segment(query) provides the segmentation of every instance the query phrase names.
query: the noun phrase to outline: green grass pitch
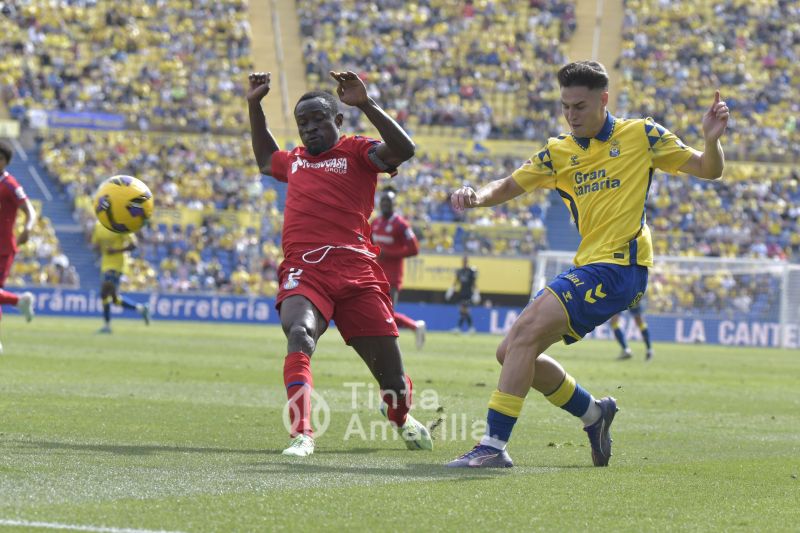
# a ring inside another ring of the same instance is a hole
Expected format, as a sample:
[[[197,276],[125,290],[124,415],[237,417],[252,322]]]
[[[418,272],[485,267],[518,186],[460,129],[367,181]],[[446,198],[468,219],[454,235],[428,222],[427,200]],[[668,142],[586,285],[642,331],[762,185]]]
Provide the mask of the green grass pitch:
[[[157,322],[148,327],[134,320],[115,320],[113,336],[96,335],[101,321],[39,317],[28,325],[15,315],[2,318],[4,353],[0,358],[0,530],[40,531],[33,522],[100,530],[235,531],[312,530],[528,531],[797,531],[800,525],[800,351],[735,349],[707,346],[657,345],[655,361],[644,364],[642,347],[634,343],[635,359],[617,363],[615,343],[592,340],[550,350],[594,396],[615,395],[621,408],[613,426],[614,454],[609,468],[592,468],[588,443],[579,422],[532,391],[508,447],[516,468],[500,471],[450,471],[441,465],[474,445],[470,431],[484,420],[487,401],[499,374],[493,354],[499,337],[431,334],[423,352],[415,351],[411,333],[400,334],[407,370],[415,380],[417,418],[429,422],[437,418],[436,406],[445,408],[434,452],[410,452],[390,433],[383,439],[374,388],[346,383],[373,383],[364,365],[333,329],[324,335],[313,361],[316,388],[330,407],[329,428],[317,441],[317,454],[301,460],[279,455],[288,440],[280,417],[285,400],[281,373],[286,341],[277,327]]]

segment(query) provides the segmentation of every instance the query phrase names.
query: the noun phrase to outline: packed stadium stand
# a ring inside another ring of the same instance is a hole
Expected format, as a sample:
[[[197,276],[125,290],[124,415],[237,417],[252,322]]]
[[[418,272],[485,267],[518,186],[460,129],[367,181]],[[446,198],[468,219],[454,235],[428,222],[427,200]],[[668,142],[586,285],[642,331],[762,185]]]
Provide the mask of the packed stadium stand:
[[[126,288],[275,295],[284,188],[257,173],[248,140],[243,91],[252,60],[247,1],[200,3],[173,1],[109,6],[87,1],[67,2],[58,15],[43,2],[3,2],[7,33],[0,46],[0,100],[30,127],[38,109],[122,114],[127,131],[111,132],[52,128],[38,133],[35,158],[56,185],[82,234],[87,236],[94,221],[90,198],[100,179],[124,172],[144,179],[155,193],[156,217],[142,233]],[[512,172],[549,136],[563,131],[555,72],[567,59],[566,44],[575,33],[575,2],[562,0],[448,2],[439,0],[409,4],[392,0],[379,2],[297,0],[298,34],[306,61],[305,82],[310,87],[329,87],[329,69],[355,69],[367,82],[371,93],[417,137],[446,139],[432,147],[421,141],[417,154],[392,181],[380,180],[398,190],[398,208],[414,225],[423,252],[528,257],[543,249],[575,249],[576,237],[560,199],[541,192],[493,209],[456,213],[449,207],[448,194],[461,183],[479,185]],[[729,159],[793,161],[798,157],[797,104],[798,9],[790,2],[729,0],[723,3],[626,0],[623,46],[618,64],[621,83],[616,113],[622,116],[651,115],[700,148],[698,122],[711,97],[706,88],[719,86],[735,112],[725,144]],[[682,176],[655,174],[648,203],[648,220],[653,228],[656,254],[798,260],[800,252],[798,173],[784,164],[730,164],[724,182],[704,183]],[[769,280],[739,275],[697,278],[689,291],[680,290],[683,274],[654,276],[651,307],[668,313],[716,306],[735,281],[737,306],[757,314],[771,308]],[[31,258],[20,258],[18,282],[36,283]],[[486,148],[488,138],[526,140],[526,148]],[[361,131],[366,123],[359,113],[346,109],[345,132]],[[470,148],[447,149],[447,139],[470,138]],[[96,268],[75,270],[86,285],[96,280]],[[728,22],[723,32],[709,30],[721,20]],[[53,239],[53,232],[43,226],[42,239]],[[52,254],[60,258],[58,243],[51,242]],[[37,257],[40,273],[49,259]]]
[[[694,274],[662,272],[655,273],[648,282],[647,312],[662,314],[719,317],[734,319],[746,317],[757,320],[778,321],[780,281],[773,276],[761,274],[735,274],[721,270],[713,276],[705,276]]]
[[[678,176],[658,174],[653,182],[648,220],[655,234],[655,253],[662,255],[688,255],[692,256],[785,259],[791,258],[796,262],[800,257],[800,236],[797,232],[800,200],[800,175],[783,167],[777,167],[771,171],[762,168],[760,180],[730,178],[720,183],[694,181],[690,182]]]
[[[6,170],[16,177],[33,204],[38,216],[37,222],[28,242],[20,246],[7,281],[7,286],[46,285],[59,285],[77,287],[80,283],[80,274],[77,268],[81,266],[81,261],[76,265],[72,258],[81,256],[81,252],[73,253],[58,237],[55,222],[66,220],[71,221],[71,209],[60,211],[52,209],[52,202],[47,201],[40,188],[32,178],[27,161],[18,155],[11,162]],[[25,219],[21,211],[17,217],[17,235],[21,230]],[[85,244],[81,238],[80,248],[85,249]],[[53,214],[56,220],[50,219]]]
[[[719,89],[733,111],[725,141],[726,151],[731,159],[787,162],[800,160],[800,139],[797,128],[797,116],[800,109],[796,93],[800,78],[800,39],[798,35],[800,12],[797,2],[786,0],[729,0],[714,2],[703,1],[625,0],[624,43],[619,63],[622,75],[618,107],[621,115],[650,116],[682,135],[687,143],[697,145],[702,139],[698,117],[711,104],[713,87]]]
[[[199,3],[175,0],[164,2],[99,3],[91,1],[62,1],[55,10],[51,2],[40,0],[27,2],[13,0],[2,2],[3,38],[0,42],[0,96],[14,118],[24,119],[30,110],[44,110],[105,112],[124,115],[127,126],[136,129],[161,129],[193,131],[240,131],[245,115],[240,104],[243,97],[242,73],[249,72],[252,62],[249,44],[250,30],[247,20],[247,1],[229,0]]]
[[[512,137],[540,139],[559,130],[556,71],[565,60],[565,44],[575,30],[574,2],[567,0],[497,1],[451,2],[442,0],[414,3],[390,0],[377,3],[364,1],[300,0],[298,4],[309,86],[318,86],[332,68],[353,70],[362,74],[371,84],[371,93],[414,132],[443,134],[460,133],[479,139],[490,137]],[[348,113],[350,126],[358,129],[364,122],[357,113]]]

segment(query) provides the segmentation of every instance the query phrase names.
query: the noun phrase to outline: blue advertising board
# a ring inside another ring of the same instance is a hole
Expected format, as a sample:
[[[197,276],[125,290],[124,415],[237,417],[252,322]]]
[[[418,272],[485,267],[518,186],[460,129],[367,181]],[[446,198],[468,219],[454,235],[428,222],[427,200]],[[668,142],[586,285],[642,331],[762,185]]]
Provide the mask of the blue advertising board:
[[[713,344],[732,346],[775,347],[800,348],[800,325],[788,324],[783,328],[776,322],[741,319],[728,319],[647,315],[647,321],[653,342]],[[190,294],[126,293],[133,301],[149,302],[152,320],[182,320],[261,324],[280,324],[274,305],[274,298]],[[98,291],[45,288],[29,288],[36,298],[35,305],[37,314],[99,318],[102,313],[102,303]],[[449,331],[457,326],[459,315],[458,305],[442,304],[411,304],[401,303],[397,310],[417,320],[425,320],[430,331]],[[475,329],[479,333],[505,334],[521,312],[521,308],[503,307],[474,307],[471,311]],[[633,319],[623,313],[621,325],[631,343],[641,339],[641,334]],[[607,323],[595,329],[585,338],[613,339],[613,333]],[[121,317],[127,316],[121,309],[115,309],[114,314]],[[138,317],[133,313],[127,312],[129,317]]]
[[[106,130],[121,130],[125,128],[125,116],[117,114],[97,112],[79,112],[47,111],[47,126],[53,128],[76,128]]]

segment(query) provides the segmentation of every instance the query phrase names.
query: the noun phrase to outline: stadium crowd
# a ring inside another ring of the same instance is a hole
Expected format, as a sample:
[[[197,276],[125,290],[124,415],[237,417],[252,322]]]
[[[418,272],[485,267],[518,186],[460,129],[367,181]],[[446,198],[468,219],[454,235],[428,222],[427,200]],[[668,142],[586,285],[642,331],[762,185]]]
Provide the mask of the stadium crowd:
[[[157,218],[168,214],[179,219],[181,211],[195,212],[191,223],[159,222],[144,230],[128,288],[145,288],[156,277],[162,290],[229,290],[235,292],[275,293],[276,265],[280,259],[281,222],[279,185],[269,178],[260,178],[250,164],[249,147],[241,138],[214,136],[182,136],[55,130],[41,143],[40,152],[47,171],[56,177],[74,203],[76,217],[88,238],[95,221],[91,198],[99,181],[118,172],[142,177],[154,190]],[[509,172],[518,165],[509,157],[459,154],[423,155],[403,166],[396,179],[382,181],[378,188],[388,185],[401,191],[397,205],[412,221],[426,250],[448,253],[529,254],[546,246],[543,218],[549,205],[546,193],[538,193],[520,201],[480,213],[471,211],[468,217],[451,209],[448,199],[449,191],[467,175],[477,184]],[[219,212],[251,213],[252,225],[243,227],[221,220]],[[513,230],[509,237],[496,229],[497,225]],[[485,234],[493,227],[491,239]]]
[[[280,258],[282,187],[257,175],[246,138],[208,134],[229,131],[243,133],[242,77],[251,64],[245,0],[199,3],[170,1],[106,6],[90,1],[67,1],[56,15],[45,0],[11,1],[0,6],[6,33],[0,45],[0,98],[17,117],[36,106],[67,111],[91,110],[125,114],[129,125],[139,129],[190,130],[198,135],[50,130],[40,144],[42,161],[74,202],[76,219],[89,235],[94,219],[90,198],[101,178],[120,173],[134,174],[151,184],[160,216],[143,232],[124,290],[205,291],[274,295]],[[575,31],[574,2],[567,0],[420,2],[341,0],[297,0],[309,85],[316,86],[332,67],[357,70],[373,95],[409,129],[475,138],[512,137],[537,143],[562,129],[555,70],[565,61],[564,41]],[[796,81],[800,11],[792,2],[727,0],[718,4],[626,0],[624,49],[619,64],[623,78],[617,115],[652,115],[693,144],[699,144],[693,120],[707,105],[705,87],[719,85],[735,110],[725,147],[731,159],[745,157],[791,159],[798,157]],[[798,173],[781,166],[738,166],[719,184],[659,174],[654,178],[647,208],[657,254],[799,260],[800,252]],[[388,184],[398,191],[397,210],[412,222],[424,252],[529,255],[548,246],[544,221],[551,204],[543,191],[495,208],[457,213],[450,208],[449,193],[465,181],[475,185],[512,173],[521,160],[483,151],[478,143],[472,153],[419,152]],[[665,274],[652,280],[663,298],[655,297],[650,306],[667,313],[721,305],[722,291],[733,291],[739,308],[768,309],[763,278],[738,276],[698,277],[687,292],[679,278]],[[26,283],[77,282],[50,229],[43,228],[34,248],[27,244],[14,272]],[[363,115],[346,110],[345,132],[363,129]],[[224,213],[248,213],[247,223],[233,223]],[[729,23],[719,32],[719,19]]]
[[[684,316],[737,319],[747,317],[757,320],[779,321],[780,277],[764,273],[735,274],[722,269],[712,274],[702,275],[696,272],[672,272],[660,265],[652,274],[648,284],[647,305],[648,313]]]
[[[34,202],[34,206],[39,216],[27,243],[20,245],[12,266],[11,274],[6,282],[8,286],[28,286],[32,285],[51,286],[62,286],[76,288],[80,285],[79,275],[67,256],[63,252],[51,221],[46,217],[41,215],[41,207],[39,202]],[[16,233],[19,234],[23,225],[22,217],[18,217]]]
[[[769,161],[797,161],[800,157],[800,136],[797,129],[797,118],[800,108],[798,97],[798,78],[800,74],[800,4],[789,0],[726,0],[715,2],[700,2],[657,0],[625,0],[624,35],[623,49],[618,65],[622,72],[618,108],[620,116],[651,116],[678,134],[689,144],[700,145],[702,134],[696,117],[704,112],[710,102],[709,87],[718,87],[733,111],[726,136],[725,149],[730,159]]]
[[[123,115],[130,127],[142,129],[162,129],[195,131],[240,131],[244,122],[242,73],[251,69],[250,31],[245,0],[228,0],[209,2],[154,1],[122,3],[100,3],[90,0],[59,1],[57,9],[47,0],[8,0],[0,3],[3,37],[0,41],[0,104],[4,103],[13,117],[23,119],[36,110],[103,112]]]
[[[785,167],[776,167],[771,170],[761,168],[761,179],[736,179],[733,175],[721,182],[705,182],[664,174],[657,174],[653,180],[648,205],[648,222],[654,230],[654,252],[661,255],[684,255],[714,257],[735,257],[800,261],[800,234],[797,230],[800,209],[800,174]],[[735,166],[731,173],[736,174]]]
[[[524,2],[510,0],[453,2],[437,0],[409,3],[396,0],[373,2],[362,0],[298,0],[298,5],[309,86],[316,86],[332,68],[355,70],[367,81],[371,94],[413,132],[417,125],[445,127],[479,140],[489,137],[508,137],[541,139],[560,131],[556,70],[565,60],[566,43],[577,27],[573,0],[531,0]],[[351,128],[359,129],[363,121],[359,113],[348,113]],[[431,130],[442,133],[450,130],[438,128]]]

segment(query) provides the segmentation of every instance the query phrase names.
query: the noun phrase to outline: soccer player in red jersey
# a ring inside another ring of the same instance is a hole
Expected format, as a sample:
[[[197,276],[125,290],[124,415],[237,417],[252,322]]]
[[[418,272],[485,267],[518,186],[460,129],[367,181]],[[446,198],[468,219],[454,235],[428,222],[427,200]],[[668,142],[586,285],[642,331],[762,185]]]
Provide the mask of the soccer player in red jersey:
[[[284,364],[284,380],[288,397],[291,441],[283,454],[308,457],[314,450],[313,431],[310,422],[310,402],[313,385],[310,362],[318,340],[333,319],[346,343],[354,348],[378,382],[384,402],[382,411],[397,429],[409,449],[432,449],[432,440],[426,427],[410,416],[412,385],[404,371],[386,276],[376,261],[377,248],[370,242],[369,217],[373,209],[378,174],[384,172],[393,174],[398,165],[414,156],[414,143],[397,123],[389,117],[367,93],[366,86],[354,72],[330,72],[337,84],[337,93],[342,103],[359,108],[377,129],[384,141],[357,136],[339,136],[344,116],[339,111],[337,98],[325,91],[312,91],[301,96],[294,109],[294,115],[303,145],[290,151],[281,150],[268,128],[260,102],[270,91],[270,73],[252,73],[249,77],[248,103],[253,151],[261,173],[288,184],[282,239],[284,259],[279,268],[279,287],[277,305],[283,329],[288,341],[288,352]]]
[[[12,148],[8,143],[0,141],[0,305],[15,305],[28,322],[33,318],[33,296],[29,291],[19,295],[3,289],[10,272],[18,246],[28,241],[37,219],[35,209],[22,188],[13,176],[5,170],[12,158],[13,152]],[[14,234],[17,214],[17,210],[22,210],[26,218],[24,226],[18,238]],[[0,342],[0,354],[3,346]],[[2,312],[0,307],[0,318]]]
[[[395,211],[395,202],[396,194],[391,188],[387,188],[382,193],[379,204],[381,215],[375,218],[371,224],[372,242],[380,247],[378,262],[386,275],[390,285],[390,295],[395,308],[397,304],[404,274],[404,259],[419,254],[419,243],[408,221]],[[416,321],[404,314],[400,313],[395,310],[393,316],[398,327],[404,327],[415,331],[417,349],[421,349],[425,343],[426,323],[422,320]]]

